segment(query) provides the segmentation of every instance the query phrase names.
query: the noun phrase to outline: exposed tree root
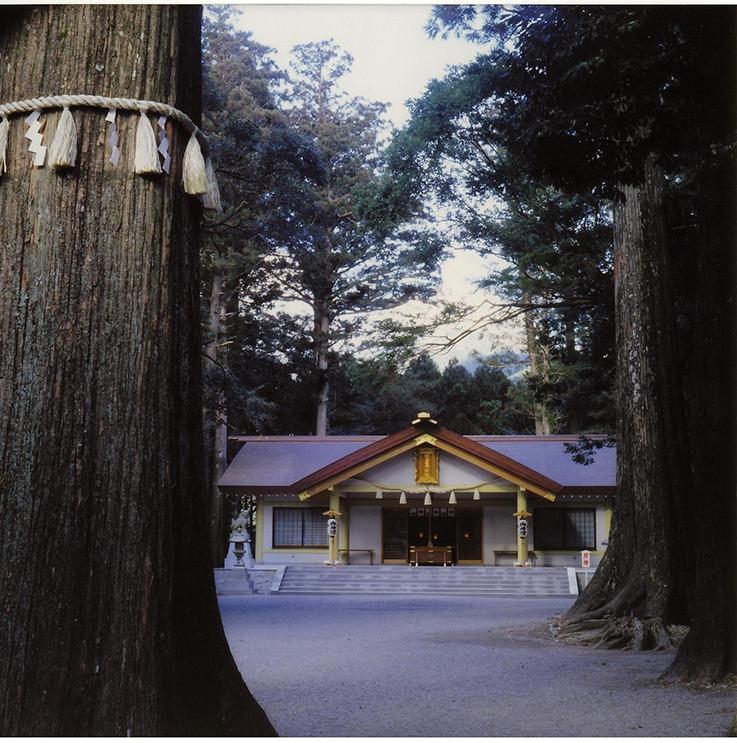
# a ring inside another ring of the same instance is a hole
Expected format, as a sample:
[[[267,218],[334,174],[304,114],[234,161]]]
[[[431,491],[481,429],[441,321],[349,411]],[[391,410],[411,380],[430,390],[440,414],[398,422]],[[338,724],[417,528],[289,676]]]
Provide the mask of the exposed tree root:
[[[567,619],[559,617],[550,624],[554,637],[557,641],[587,645],[596,648],[633,650],[638,651],[663,650],[676,647],[680,633],[669,631],[660,618],[651,618],[641,619],[630,616],[617,616],[613,614],[600,615],[600,611],[595,611],[578,618]]]

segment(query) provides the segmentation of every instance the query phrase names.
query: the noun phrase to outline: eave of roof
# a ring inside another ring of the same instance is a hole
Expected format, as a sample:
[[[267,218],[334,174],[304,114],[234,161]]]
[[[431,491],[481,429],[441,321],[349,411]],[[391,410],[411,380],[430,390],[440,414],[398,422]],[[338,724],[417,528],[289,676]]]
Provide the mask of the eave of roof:
[[[434,434],[439,439],[447,442],[508,472],[531,482],[552,493],[558,493],[562,488],[561,484],[533,469],[526,466],[514,459],[487,447],[469,438],[440,427]]]
[[[361,464],[412,440],[422,432],[412,426],[396,433],[378,440],[317,470],[291,485],[292,490],[299,491],[304,490],[333,477],[339,475],[357,465]]]
[[[525,483],[530,484],[548,498],[562,491],[563,485],[509,457],[468,438],[444,428],[423,422],[374,442],[319,469],[291,485],[289,489],[304,493],[307,498],[317,488],[328,485],[343,474],[353,472],[362,466],[370,463],[395,449],[399,452],[407,449],[406,444],[423,435],[432,436],[439,448],[446,448],[443,444],[448,445],[454,453],[462,452]]]

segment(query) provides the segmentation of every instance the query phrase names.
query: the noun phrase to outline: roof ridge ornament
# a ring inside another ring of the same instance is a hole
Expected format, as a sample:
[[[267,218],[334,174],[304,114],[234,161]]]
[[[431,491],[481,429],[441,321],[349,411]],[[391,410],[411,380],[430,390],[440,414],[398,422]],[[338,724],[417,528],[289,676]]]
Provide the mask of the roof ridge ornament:
[[[422,423],[429,423],[437,426],[437,421],[432,418],[430,413],[422,411],[417,413],[416,419],[412,421],[412,425],[416,425]]]

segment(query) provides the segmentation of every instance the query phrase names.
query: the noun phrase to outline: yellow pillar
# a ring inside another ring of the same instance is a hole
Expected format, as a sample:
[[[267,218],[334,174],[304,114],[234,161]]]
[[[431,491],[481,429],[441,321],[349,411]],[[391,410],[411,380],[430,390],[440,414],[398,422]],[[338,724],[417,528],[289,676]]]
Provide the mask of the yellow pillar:
[[[517,495],[517,511],[515,515],[517,519],[517,561],[515,564],[519,566],[526,566],[529,560],[528,551],[527,538],[520,537],[519,528],[519,523],[520,519],[527,519],[529,515],[527,508],[527,491],[523,488],[518,488]]]

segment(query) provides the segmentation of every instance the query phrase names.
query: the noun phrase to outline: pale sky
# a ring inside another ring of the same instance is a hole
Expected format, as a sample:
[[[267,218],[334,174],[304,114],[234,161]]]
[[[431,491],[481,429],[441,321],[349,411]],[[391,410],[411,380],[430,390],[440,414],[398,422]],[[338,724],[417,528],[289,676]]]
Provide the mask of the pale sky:
[[[332,5],[326,4],[274,5],[237,5],[242,12],[239,28],[253,32],[254,40],[276,49],[275,57],[280,67],[288,68],[290,48],[298,44],[331,38],[354,57],[353,71],[344,77],[344,87],[348,93],[391,104],[388,116],[395,126],[401,126],[409,117],[404,101],[420,95],[429,81],[442,76],[447,66],[471,61],[480,51],[479,47],[459,39],[430,39],[424,30],[432,5]]]
[[[458,39],[429,38],[424,30],[432,5],[411,5],[255,4],[235,6],[242,11],[237,28],[252,32],[254,40],[275,49],[274,58],[281,68],[288,69],[290,49],[297,44],[332,39],[354,57],[352,72],[343,78],[343,87],[349,94],[389,103],[388,118],[395,127],[401,127],[409,117],[406,100],[420,96],[431,79],[442,77],[449,65],[467,63],[483,50],[480,46]],[[451,299],[477,302],[487,296],[476,290],[473,282],[488,273],[488,262],[472,251],[456,246],[453,256],[443,264],[440,295]],[[482,337],[477,334],[461,342],[449,353],[436,357],[441,368],[452,355],[464,361],[475,349],[484,354],[506,347],[521,351],[522,339],[519,323],[508,327],[500,327]],[[458,329],[448,328],[443,334],[454,335]]]

